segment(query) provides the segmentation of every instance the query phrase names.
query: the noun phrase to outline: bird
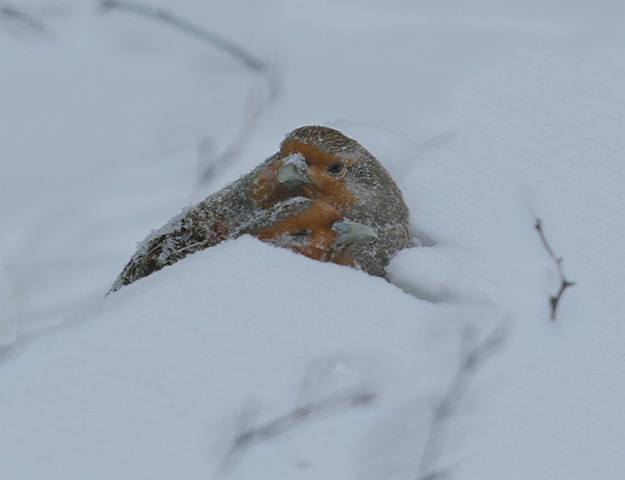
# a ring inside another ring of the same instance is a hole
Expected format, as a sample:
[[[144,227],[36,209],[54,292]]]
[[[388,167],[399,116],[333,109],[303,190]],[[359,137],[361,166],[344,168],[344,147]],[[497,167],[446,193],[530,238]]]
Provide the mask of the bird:
[[[206,243],[216,244],[223,240],[237,238],[244,235],[251,235],[264,242],[290,250],[316,260],[350,266],[356,266],[350,249],[361,240],[378,237],[376,231],[368,226],[342,218],[339,212],[333,207],[324,202],[301,197],[294,197],[279,203],[268,209],[261,210],[246,222],[237,226],[230,232],[220,231],[213,226],[208,240],[203,239],[196,243],[191,242],[192,229],[183,227],[177,231],[177,236],[168,236],[165,242],[158,234],[133,257],[111,288],[109,293],[148,275],[161,267],[160,256],[171,259],[174,252],[177,258],[182,255],[182,249],[186,248],[186,253],[203,249]],[[183,219],[198,221],[197,211],[190,215],[183,215]]]
[[[384,277],[386,267],[393,256],[402,249],[418,245],[417,241],[410,234],[409,212],[400,190],[390,175],[378,160],[357,141],[332,128],[320,126],[304,126],[291,131],[282,142],[279,150],[257,175],[252,193],[258,204],[267,206],[290,195],[297,195],[323,201],[335,207],[342,216],[356,222],[372,227],[377,233],[377,237],[358,243],[353,252],[356,267],[370,274]]]
[[[178,261],[195,252],[212,246],[241,234],[242,226],[251,224],[258,218],[271,218],[272,207],[299,197],[320,201],[335,209],[340,217],[373,229],[377,234],[358,242],[350,248],[352,266],[373,275],[384,277],[386,267],[393,256],[402,249],[414,245],[410,234],[408,209],[396,184],[378,160],[356,141],[331,128],[319,126],[304,126],[291,131],[281,143],[279,150],[250,172],[197,204],[184,210],[162,227],[150,233],[137,249],[111,287],[109,293]]]
[[[265,215],[258,216],[251,225],[243,226],[238,234],[250,234],[262,241],[291,250],[295,252],[316,260],[355,267],[355,261],[352,254],[353,247],[362,241],[373,238],[377,238],[377,232],[369,226],[343,218],[335,208],[324,202],[301,197],[294,197],[279,204],[266,211]]]
[[[275,155],[268,158],[253,170],[195,205],[184,209],[161,227],[151,232],[139,243],[135,252],[112,284],[108,293],[118,290],[122,287],[176,262],[200,250],[214,246],[229,238],[243,225],[248,224],[266,209],[269,204],[262,191],[272,195],[273,204],[279,203],[283,198],[271,188],[263,185],[275,179],[260,176],[278,159]]]

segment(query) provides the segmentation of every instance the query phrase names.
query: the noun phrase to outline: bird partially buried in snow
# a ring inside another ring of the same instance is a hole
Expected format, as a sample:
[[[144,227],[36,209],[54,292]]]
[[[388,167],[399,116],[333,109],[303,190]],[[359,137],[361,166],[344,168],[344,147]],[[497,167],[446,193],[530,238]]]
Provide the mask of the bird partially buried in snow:
[[[389,260],[400,250],[413,245],[409,225],[409,212],[398,187],[389,174],[375,157],[356,141],[331,128],[318,126],[307,126],[296,129],[287,135],[279,150],[257,175],[253,192],[257,196],[259,204],[270,205],[277,200],[294,194],[323,201],[335,207],[343,217],[371,227],[377,232],[377,238],[370,238],[355,245],[353,254],[356,267],[373,275],[384,276]]]
[[[263,241],[286,248],[316,260],[335,263],[342,265],[355,266],[355,260],[353,256],[353,248],[361,241],[377,238],[377,234],[374,229],[361,223],[345,220],[335,208],[324,202],[300,197],[296,197],[285,201],[269,209],[265,215],[260,215],[251,225],[243,227],[239,233],[252,235]]]
[[[141,244],[111,288],[113,291],[146,276],[195,252],[247,233],[317,259],[350,265],[373,275],[382,276],[391,257],[400,250],[412,245],[409,231],[408,212],[400,191],[393,180],[377,159],[356,141],[331,128],[307,125],[290,132],[282,143],[279,151],[253,170],[228,186],[175,217],[160,229],[151,233]],[[335,244],[310,247],[307,243],[288,242],[279,227],[305,221],[305,228],[311,235],[329,231],[339,235],[343,225],[352,225],[356,230],[375,234],[353,236],[349,246],[349,258],[337,254]],[[317,223],[322,219],[334,218],[333,224]],[[309,205],[298,197],[313,200]],[[324,215],[314,215],[310,212],[325,212]],[[338,221],[349,222],[333,227]]]
[[[252,235],[264,242],[288,249],[316,260],[355,267],[356,263],[352,252],[355,245],[362,241],[377,237],[375,230],[366,225],[344,219],[335,208],[324,202],[301,197],[296,197],[281,202],[274,206],[259,212],[249,221],[240,225],[228,234],[228,238],[236,238],[245,235]],[[160,256],[165,252],[169,260],[183,254],[181,250],[166,250],[170,241],[179,244],[171,235],[165,242],[159,235],[149,242],[131,260],[110,289],[114,291],[157,270]],[[174,256],[168,252],[179,253]],[[136,256],[141,261],[134,261]],[[188,246],[195,248],[194,244]]]

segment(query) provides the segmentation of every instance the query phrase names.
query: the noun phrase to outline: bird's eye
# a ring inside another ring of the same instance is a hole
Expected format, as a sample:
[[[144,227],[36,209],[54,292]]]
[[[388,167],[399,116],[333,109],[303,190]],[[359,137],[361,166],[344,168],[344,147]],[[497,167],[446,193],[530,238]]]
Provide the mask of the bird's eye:
[[[328,167],[327,172],[331,174],[332,175],[336,175],[340,174],[343,170],[344,167],[342,163],[335,163]]]
[[[300,238],[304,238],[309,236],[311,232],[307,229],[301,229],[303,230],[299,230],[292,232],[291,232],[288,234],[292,237]]]

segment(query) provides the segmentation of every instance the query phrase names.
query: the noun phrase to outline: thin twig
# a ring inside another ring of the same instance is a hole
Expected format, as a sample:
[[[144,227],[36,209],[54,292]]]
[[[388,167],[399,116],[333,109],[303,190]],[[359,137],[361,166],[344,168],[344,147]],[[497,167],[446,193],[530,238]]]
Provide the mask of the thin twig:
[[[245,422],[240,422],[240,429],[233,442],[231,447],[221,463],[219,470],[220,474],[225,474],[232,468],[235,458],[239,456],[253,444],[281,435],[305,423],[321,417],[331,415],[352,408],[370,405],[376,399],[376,394],[369,391],[359,391],[338,394],[315,402],[296,407],[291,411],[267,421],[255,427],[245,428]],[[249,419],[249,414],[244,416]]]
[[[204,184],[210,179],[224,166],[233,162],[240,154],[265,110],[277,97],[280,91],[280,82],[277,74],[268,64],[238,45],[226,39],[167,10],[155,8],[130,0],[102,0],[99,7],[106,11],[116,10],[127,12],[158,21],[195,38],[202,40],[234,57],[255,73],[262,74],[268,90],[261,99],[256,101],[250,96],[251,102],[244,120],[232,139],[220,153],[214,155],[210,160],[205,159],[211,153],[202,146],[199,153],[198,187]]]
[[[575,282],[569,280],[565,277],[562,266],[563,258],[556,255],[547,240],[542,227],[542,222],[540,218],[536,218],[535,227],[547,252],[554,262],[560,279],[560,287],[557,293],[549,297],[549,300],[551,311],[550,317],[552,321],[555,321],[558,306],[561,298],[566,289],[575,285]]]
[[[36,33],[41,33],[47,30],[45,24],[33,15],[24,12],[11,5],[4,3],[0,3],[0,18],[16,22],[32,31]]]
[[[205,148],[207,144],[205,139],[200,147],[202,149],[199,154],[199,158],[205,164],[200,166],[200,173],[198,177],[198,185],[204,185],[219,171],[227,165],[232,163],[241,153],[264,112],[274,101],[277,97],[280,91],[280,81],[278,75],[270,69],[265,70],[265,79],[268,90],[262,98],[254,103],[253,92],[250,93],[250,103],[245,119],[234,136],[223,150],[217,154],[216,153],[209,163],[204,159],[210,154],[209,150]]]
[[[243,48],[229,40],[222,37],[202,27],[180,17],[166,10],[151,7],[137,2],[125,0],[102,0],[100,4],[100,8],[106,11],[115,10],[123,11],[159,21],[181,31],[186,34],[202,40],[211,44],[215,47],[231,55],[248,67],[254,71],[259,72],[264,71],[266,67],[265,63]]]
[[[447,389],[435,407],[427,431],[418,471],[417,480],[437,480],[448,475],[444,469],[434,469],[433,467],[439,456],[444,437],[446,424],[451,416],[455,413],[470,383],[479,367],[498,349],[505,339],[507,333],[505,325],[498,326],[481,342],[471,347],[470,343],[473,336],[473,331],[470,327],[466,328],[463,337],[463,351],[458,368],[454,374]]]

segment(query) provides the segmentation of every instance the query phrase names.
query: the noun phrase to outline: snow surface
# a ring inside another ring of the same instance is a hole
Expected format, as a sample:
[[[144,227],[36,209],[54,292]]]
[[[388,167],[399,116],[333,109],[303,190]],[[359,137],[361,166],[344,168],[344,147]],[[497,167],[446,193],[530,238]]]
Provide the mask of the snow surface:
[[[472,2],[470,7],[448,2],[224,2],[181,1],[159,3],[250,48],[274,64],[282,86],[276,102],[262,115],[241,155],[202,186],[197,185],[198,145],[214,144],[208,156],[224,149],[264,90],[264,81],[219,52],[157,24],[119,13],[102,14],[84,2],[62,2],[65,14],[42,18],[50,28],[42,37],[0,23],[0,346],[0,478],[210,478],[218,473],[243,417],[256,426],[300,406],[347,391],[374,393],[372,404],[341,409],[250,446],[229,467],[230,478],[310,478],[413,479],[417,473],[432,411],[458,368],[463,328],[472,324],[480,338],[502,322],[509,326],[502,349],[479,370],[447,426],[436,464],[459,479],[621,479],[625,473],[625,187],[625,24],[623,2]],[[102,297],[141,239],[180,210],[239,177],[275,151],[285,132],[307,123],[326,123],[357,139],[386,165],[404,192],[414,231],[426,246],[401,252],[389,267],[390,283],[344,267],[318,263],[245,237],[196,254],[106,298]],[[536,217],[542,218],[545,233],[576,286],[564,293],[556,323],[549,320],[548,296],[558,290],[558,275],[533,226]],[[12,3],[37,12],[44,0]]]

